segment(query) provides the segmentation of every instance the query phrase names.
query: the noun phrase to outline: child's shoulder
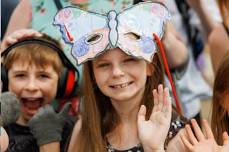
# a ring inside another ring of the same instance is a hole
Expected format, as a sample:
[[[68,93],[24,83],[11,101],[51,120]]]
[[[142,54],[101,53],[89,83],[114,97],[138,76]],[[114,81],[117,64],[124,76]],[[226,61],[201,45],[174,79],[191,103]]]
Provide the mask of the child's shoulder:
[[[28,151],[39,152],[39,147],[37,146],[35,138],[33,136],[30,131],[29,127],[20,125],[15,123],[13,123],[6,125],[4,128],[6,131],[9,137],[9,144],[8,151],[16,152],[17,151],[23,151],[27,152]]]
[[[25,135],[32,135],[30,132],[30,130],[28,126],[23,126],[19,124],[15,123],[11,123],[5,126],[4,127],[4,128],[8,134],[10,136]]]

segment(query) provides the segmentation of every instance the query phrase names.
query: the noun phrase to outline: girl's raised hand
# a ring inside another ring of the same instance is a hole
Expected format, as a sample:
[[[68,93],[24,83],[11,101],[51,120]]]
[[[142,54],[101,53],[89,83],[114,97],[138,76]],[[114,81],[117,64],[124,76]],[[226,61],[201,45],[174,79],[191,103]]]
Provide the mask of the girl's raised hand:
[[[185,128],[187,135],[187,136],[182,135],[181,137],[182,141],[187,148],[192,152],[217,152],[219,148],[215,140],[212,132],[210,126],[209,126],[207,121],[205,120],[203,120],[203,127],[206,133],[206,135],[204,135],[200,128],[195,119],[192,119],[191,122],[192,126],[194,130],[194,133],[193,132],[190,126],[191,125],[186,125]],[[195,135],[193,134],[195,133]]]
[[[1,44],[1,52],[5,50],[8,47],[14,43],[18,42],[19,40],[31,37],[41,37],[42,35],[42,34],[35,30],[31,29],[19,29],[21,30],[17,30],[5,37],[2,43]]]
[[[149,151],[152,152],[156,151],[159,152],[164,151],[164,144],[170,125],[172,109],[171,100],[168,88],[163,89],[163,85],[159,85],[158,88],[158,92],[155,88],[153,91],[154,101],[154,106],[150,117],[147,121],[145,117],[146,113],[146,108],[143,104],[140,108],[138,115],[138,133],[145,152]]]

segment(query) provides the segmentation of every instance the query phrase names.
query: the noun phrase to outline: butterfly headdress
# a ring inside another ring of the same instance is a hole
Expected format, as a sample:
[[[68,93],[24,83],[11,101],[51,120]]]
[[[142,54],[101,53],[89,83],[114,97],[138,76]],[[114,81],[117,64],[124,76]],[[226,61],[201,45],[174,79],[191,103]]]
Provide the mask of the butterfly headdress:
[[[117,14],[116,11],[111,11],[104,15],[94,13],[85,11],[74,7],[67,7],[59,11],[55,17],[54,24],[59,25],[64,38],[65,42],[72,45],[71,53],[76,60],[78,64],[94,58],[103,52],[110,48],[114,48],[118,47],[122,50],[127,54],[136,57],[142,58],[150,62],[156,50],[156,44],[153,37],[153,32],[160,38],[163,36],[165,23],[170,17],[168,10],[162,4],[156,3],[145,2],[131,7]]]
[[[154,55],[158,47],[161,50],[163,50],[160,41],[164,33],[165,24],[171,17],[170,13],[165,6],[159,3],[147,2],[143,2],[126,9],[119,13],[113,10],[104,15],[86,11],[79,9],[75,7],[67,7],[59,11],[56,15],[54,19],[54,24],[59,26],[62,33],[63,39],[72,46],[71,51],[72,56],[73,56],[78,64],[85,62],[88,60],[93,59],[100,54],[111,48],[119,48],[127,54],[138,58],[142,58],[149,62],[151,62]],[[167,61],[164,52],[162,51],[162,55],[164,59],[166,71],[171,84],[177,107],[179,112],[181,113],[181,109],[179,103],[170,73],[168,69]]]

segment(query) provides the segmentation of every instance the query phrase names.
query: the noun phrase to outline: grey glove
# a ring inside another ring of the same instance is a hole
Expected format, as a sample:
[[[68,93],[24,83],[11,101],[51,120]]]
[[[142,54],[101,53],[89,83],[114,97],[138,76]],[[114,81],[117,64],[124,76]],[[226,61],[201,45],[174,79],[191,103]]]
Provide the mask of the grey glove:
[[[65,123],[65,119],[69,118],[68,111],[71,105],[71,103],[67,103],[64,107],[60,113],[56,113],[52,107],[51,105],[48,105],[39,109],[38,113],[34,116],[31,119],[28,123],[28,125],[33,135],[36,138],[38,146],[53,142],[60,141],[61,141],[62,131]]]
[[[16,96],[16,95],[10,92],[5,92],[1,94],[0,105],[1,105],[0,110],[1,108],[0,119],[0,126],[4,126],[11,123],[16,122],[16,121],[18,118],[20,114],[20,106],[19,101]]]

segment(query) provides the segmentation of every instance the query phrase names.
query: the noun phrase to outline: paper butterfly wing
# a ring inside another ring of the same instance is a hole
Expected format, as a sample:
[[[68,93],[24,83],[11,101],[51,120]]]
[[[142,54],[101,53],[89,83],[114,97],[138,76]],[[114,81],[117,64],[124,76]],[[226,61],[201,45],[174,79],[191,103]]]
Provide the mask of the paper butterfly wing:
[[[108,47],[108,41],[109,43],[108,37],[109,29],[107,26],[107,17],[105,16],[94,13],[84,11],[79,9],[75,7],[66,7],[58,12],[55,17],[54,22],[54,24],[60,26],[60,30],[62,34],[62,36],[65,42],[71,44],[72,46],[71,52],[73,56],[76,60],[78,64],[82,64],[81,63],[93,58]]]
[[[144,2],[127,9],[122,12],[118,15],[118,19],[119,23],[118,30],[119,35],[118,46],[124,51],[128,54],[136,57],[143,58],[148,61],[151,62],[151,61],[156,50],[156,42],[154,41],[153,34],[154,32],[160,38],[162,38],[164,31],[165,22],[169,19],[170,19],[170,15],[167,9],[162,5],[158,3],[152,3]]]

